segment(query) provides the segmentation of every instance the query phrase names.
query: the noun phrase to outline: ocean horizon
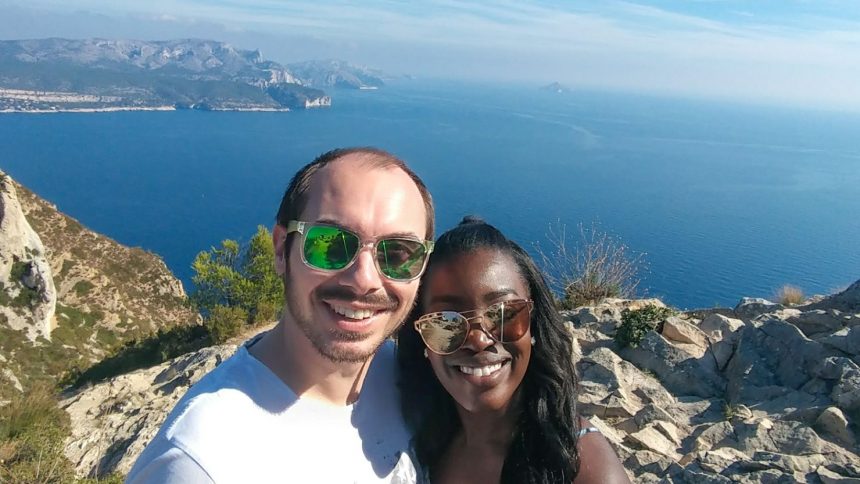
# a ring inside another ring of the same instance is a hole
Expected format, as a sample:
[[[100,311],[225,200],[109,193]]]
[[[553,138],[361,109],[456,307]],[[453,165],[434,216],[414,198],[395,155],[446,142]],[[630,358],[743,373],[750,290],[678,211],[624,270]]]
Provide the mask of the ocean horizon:
[[[341,146],[376,146],[402,157],[425,180],[437,205],[437,236],[468,214],[480,215],[536,255],[536,244],[547,250],[547,231],[561,223],[574,235],[578,225],[595,226],[622,241],[633,254],[642,254],[647,265],[640,273],[642,295],[657,297],[679,308],[735,305],[741,296],[772,297],[783,284],[797,285],[808,294],[833,292],[860,278],[860,135],[860,115],[627,94],[577,91],[562,93],[541,91],[537,87],[398,81],[378,90],[334,90],[332,108],[281,113],[195,111],[33,114],[0,114],[0,169],[94,231],[159,254],[190,292],[193,256],[225,239],[248,240],[259,224],[271,228],[283,190],[297,169],[324,151]]]

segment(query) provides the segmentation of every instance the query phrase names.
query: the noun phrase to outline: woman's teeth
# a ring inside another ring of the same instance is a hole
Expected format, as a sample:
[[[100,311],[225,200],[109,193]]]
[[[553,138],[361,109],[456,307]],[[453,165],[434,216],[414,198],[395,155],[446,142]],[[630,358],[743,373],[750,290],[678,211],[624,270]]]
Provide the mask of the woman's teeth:
[[[332,310],[336,313],[347,317],[351,319],[360,320],[369,318],[374,315],[374,310],[353,310],[347,307],[331,306]]]
[[[479,367],[475,367],[459,366],[460,371],[466,374],[478,376],[487,376],[494,373],[503,367],[502,363],[497,363],[495,364]]]

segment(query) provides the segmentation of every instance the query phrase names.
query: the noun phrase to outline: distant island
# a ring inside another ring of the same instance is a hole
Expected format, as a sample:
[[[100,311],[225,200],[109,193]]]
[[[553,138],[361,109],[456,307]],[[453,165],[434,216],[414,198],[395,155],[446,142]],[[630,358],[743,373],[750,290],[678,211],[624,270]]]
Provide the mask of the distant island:
[[[380,72],[336,60],[308,61],[286,66],[263,58],[260,50],[241,50],[222,42],[192,39],[161,41],[94,39],[73,40],[52,38],[31,40],[0,41],[0,112],[74,112],[189,109],[223,111],[283,111],[331,106],[331,97],[320,88],[329,87],[363,89],[380,87],[384,84]]]
[[[563,93],[570,92],[570,88],[561,84],[557,82],[554,82],[544,86],[540,90],[559,93]]]

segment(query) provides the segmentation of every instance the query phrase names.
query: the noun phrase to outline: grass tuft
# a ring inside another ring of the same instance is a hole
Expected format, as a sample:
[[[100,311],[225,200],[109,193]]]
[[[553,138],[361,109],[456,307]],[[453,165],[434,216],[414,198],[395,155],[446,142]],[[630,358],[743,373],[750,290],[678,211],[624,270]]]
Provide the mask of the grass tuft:
[[[778,290],[775,297],[777,302],[786,306],[793,306],[801,304],[805,301],[805,294],[800,288],[795,286],[786,284]]]

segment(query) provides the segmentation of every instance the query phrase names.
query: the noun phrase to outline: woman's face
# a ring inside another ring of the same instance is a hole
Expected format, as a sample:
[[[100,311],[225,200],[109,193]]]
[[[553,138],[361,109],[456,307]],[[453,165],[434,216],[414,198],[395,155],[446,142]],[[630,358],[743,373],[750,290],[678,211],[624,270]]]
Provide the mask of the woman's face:
[[[441,356],[428,350],[427,354],[436,377],[463,410],[475,412],[504,410],[513,399],[525,375],[531,352],[531,334],[529,329],[518,341],[507,343],[496,343],[488,334],[475,326],[468,334],[464,346],[452,354]],[[421,302],[423,312],[482,310],[495,303],[530,298],[528,287],[511,255],[493,249],[480,249],[457,257],[431,268],[426,280]]]

